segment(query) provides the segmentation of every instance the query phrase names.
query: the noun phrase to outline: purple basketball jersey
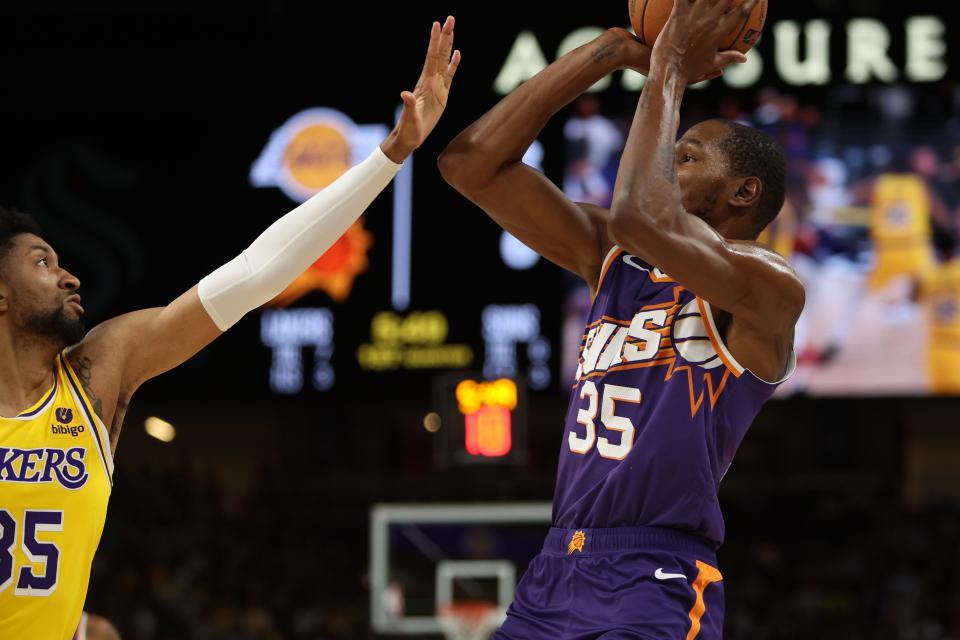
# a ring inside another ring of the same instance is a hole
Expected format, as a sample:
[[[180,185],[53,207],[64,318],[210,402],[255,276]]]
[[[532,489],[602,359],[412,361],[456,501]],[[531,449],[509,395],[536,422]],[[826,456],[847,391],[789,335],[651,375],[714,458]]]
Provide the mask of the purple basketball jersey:
[[[720,340],[708,304],[644,261],[616,247],[608,255],[583,340],[575,384],[566,417],[553,508],[555,528],[664,527],[696,533],[718,546],[723,542],[724,526],[717,495],[719,484],[751,422],[778,385],[764,382],[736,362]]]

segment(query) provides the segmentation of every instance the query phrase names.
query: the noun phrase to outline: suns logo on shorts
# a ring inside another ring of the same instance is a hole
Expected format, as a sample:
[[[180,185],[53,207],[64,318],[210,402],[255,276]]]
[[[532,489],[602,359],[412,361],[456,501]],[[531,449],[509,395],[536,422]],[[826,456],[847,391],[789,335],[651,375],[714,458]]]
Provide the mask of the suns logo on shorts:
[[[585,533],[581,530],[577,530],[572,536],[568,546],[568,555],[572,554],[576,551],[582,553],[586,538]]]

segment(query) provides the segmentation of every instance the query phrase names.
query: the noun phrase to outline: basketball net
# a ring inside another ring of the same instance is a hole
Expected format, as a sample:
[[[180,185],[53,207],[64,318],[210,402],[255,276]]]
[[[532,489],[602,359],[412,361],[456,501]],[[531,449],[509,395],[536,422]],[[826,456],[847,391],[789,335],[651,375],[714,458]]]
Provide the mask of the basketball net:
[[[437,615],[442,630],[447,640],[488,640],[494,631],[498,627],[502,616],[498,615],[497,606],[492,602],[476,600],[454,602],[439,609]]]

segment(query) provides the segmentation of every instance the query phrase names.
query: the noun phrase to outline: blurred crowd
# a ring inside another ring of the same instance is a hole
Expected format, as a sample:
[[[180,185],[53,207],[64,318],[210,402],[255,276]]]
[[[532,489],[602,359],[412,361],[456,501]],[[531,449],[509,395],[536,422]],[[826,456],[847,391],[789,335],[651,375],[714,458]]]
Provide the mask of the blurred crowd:
[[[955,504],[944,504],[910,512],[890,502],[864,496],[810,495],[792,499],[764,501],[762,509],[738,509],[734,500],[726,503],[731,543],[721,550],[720,561],[726,582],[727,610],[725,638],[747,640],[949,640],[960,638],[960,591],[952,578],[960,560],[960,508]]]
[[[113,619],[125,640],[257,640],[341,638],[364,637],[368,608],[364,586],[367,502],[331,501],[325,496],[310,495],[310,485],[299,484],[293,477],[278,478],[276,469],[265,469],[255,491],[245,496],[224,490],[213,477],[199,477],[188,469],[118,475],[107,524],[94,566],[87,608]]]

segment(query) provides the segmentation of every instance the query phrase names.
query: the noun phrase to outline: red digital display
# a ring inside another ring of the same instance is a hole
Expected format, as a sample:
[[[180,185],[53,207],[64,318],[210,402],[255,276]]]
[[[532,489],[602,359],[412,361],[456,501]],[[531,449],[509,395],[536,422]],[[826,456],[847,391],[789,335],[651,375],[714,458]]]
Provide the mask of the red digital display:
[[[465,449],[472,455],[491,457],[499,457],[507,455],[512,449],[511,412],[507,407],[484,406],[476,411],[465,416]]]
[[[457,385],[456,394],[459,410],[464,416],[464,443],[466,451],[472,456],[501,457],[510,453],[513,445],[512,424],[512,412],[517,406],[517,387],[514,381],[507,379],[483,382],[471,380],[463,380]]]

